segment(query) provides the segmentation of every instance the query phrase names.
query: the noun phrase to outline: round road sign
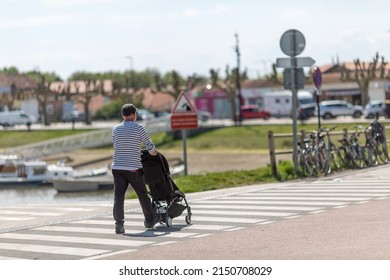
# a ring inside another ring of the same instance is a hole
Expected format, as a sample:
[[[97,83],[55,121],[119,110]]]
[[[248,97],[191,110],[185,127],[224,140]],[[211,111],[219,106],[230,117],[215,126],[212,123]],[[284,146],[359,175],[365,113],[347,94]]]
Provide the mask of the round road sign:
[[[303,34],[299,31],[294,29],[290,29],[283,33],[283,34],[280,40],[280,46],[283,53],[291,57],[296,56],[302,53],[305,47],[305,38]]]

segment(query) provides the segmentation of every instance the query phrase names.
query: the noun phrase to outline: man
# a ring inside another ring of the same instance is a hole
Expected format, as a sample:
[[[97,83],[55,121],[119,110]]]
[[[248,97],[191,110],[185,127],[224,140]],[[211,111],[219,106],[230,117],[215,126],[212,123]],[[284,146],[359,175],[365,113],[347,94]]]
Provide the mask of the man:
[[[112,131],[112,137],[114,150],[113,154],[112,171],[114,182],[114,198],[113,215],[115,222],[115,234],[121,234],[125,233],[124,224],[124,204],[125,194],[129,184],[132,186],[138,197],[145,219],[144,224],[146,228],[153,228],[159,220],[159,215],[154,215],[151,201],[147,193],[141,161],[141,145],[142,143],[152,156],[157,155],[157,151],[154,145],[150,139],[144,127],[136,122],[137,116],[137,108],[132,104],[125,104],[122,108],[122,112],[123,122],[115,126]]]

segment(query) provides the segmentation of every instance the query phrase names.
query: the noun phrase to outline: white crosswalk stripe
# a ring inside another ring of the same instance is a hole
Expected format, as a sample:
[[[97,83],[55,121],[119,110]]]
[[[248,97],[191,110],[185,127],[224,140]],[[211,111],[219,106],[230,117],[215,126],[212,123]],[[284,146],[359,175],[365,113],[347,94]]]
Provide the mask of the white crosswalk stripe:
[[[102,207],[110,207],[110,212],[104,215],[77,220],[60,222],[33,227],[26,229],[0,233],[0,259],[32,259],[36,258],[51,259],[71,258],[76,259],[97,259],[102,256],[110,256],[119,252],[129,252],[150,246],[160,246],[174,243],[191,238],[200,238],[224,232],[229,232],[253,226],[260,226],[286,219],[292,219],[305,215],[311,215],[360,203],[366,203],[372,200],[388,198],[390,194],[390,180],[384,181],[373,186],[369,180],[350,180],[342,183],[326,179],[308,183],[290,184],[286,188],[282,185],[271,188],[255,188],[251,191],[189,201],[193,213],[191,226],[186,224],[185,220],[186,210],[181,216],[173,219],[173,226],[168,228],[165,224],[156,226],[155,230],[146,230],[143,226],[144,217],[140,209],[128,209],[125,215],[126,219],[125,224],[126,233],[122,235],[114,235],[114,223],[111,212],[112,203],[85,203],[74,206],[64,204],[59,207],[46,206],[10,207],[6,209],[0,209],[0,221],[6,221],[10,218],[21,222],[45,216],[56,217],[65,217],[70,213],[88,214]]]
[[[52,246],[36,245],[28,244],[10,243],[0,243],[0,250],[15,250],[29,252],[54,254],[73,255],[85,257],[90,256],[106,253],[109,251],[107,250],[102,250],[90,249],[75,247]]]

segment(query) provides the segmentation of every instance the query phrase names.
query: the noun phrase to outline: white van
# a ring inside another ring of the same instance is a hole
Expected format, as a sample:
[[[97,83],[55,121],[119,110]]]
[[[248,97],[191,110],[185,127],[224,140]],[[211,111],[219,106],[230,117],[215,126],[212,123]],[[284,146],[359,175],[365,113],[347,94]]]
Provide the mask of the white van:
[[[288,90],[281,91],[267,92],[262,94],[261,98],[260,107],[265,110],[269,111],[273,117],[291,117],[292,113],[292,92]],[[298,106],[305,104],[316,103],[312,93],[310,91],[300,90],[297,94],[297,98]]]
[[[31,124],[36,122],[36,120],[34,116],[28,114],[23,111],[6,111],[4,112],[0,112],[0,123],[3,127],[7,127],[17,125],[23,124],[26,125],[31,125]]]

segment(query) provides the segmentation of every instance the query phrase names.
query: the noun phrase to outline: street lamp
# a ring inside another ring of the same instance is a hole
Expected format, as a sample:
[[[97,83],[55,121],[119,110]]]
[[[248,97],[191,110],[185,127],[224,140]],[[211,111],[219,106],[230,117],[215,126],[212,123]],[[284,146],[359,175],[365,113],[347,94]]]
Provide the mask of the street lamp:
[[[132,85],[133,87],[133,60],[132,56],[126,56],[125,58],[130,60],[130,74],[129,89]]]

